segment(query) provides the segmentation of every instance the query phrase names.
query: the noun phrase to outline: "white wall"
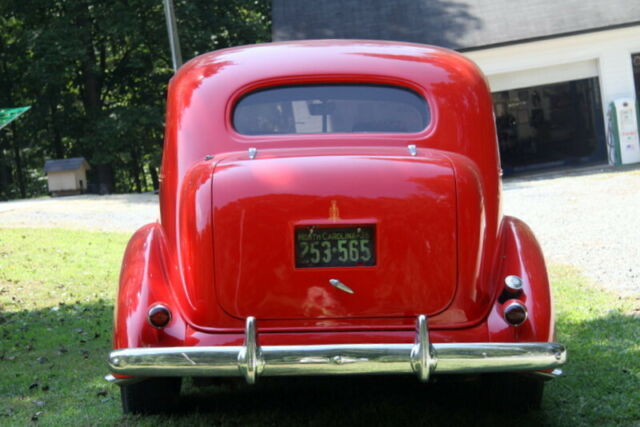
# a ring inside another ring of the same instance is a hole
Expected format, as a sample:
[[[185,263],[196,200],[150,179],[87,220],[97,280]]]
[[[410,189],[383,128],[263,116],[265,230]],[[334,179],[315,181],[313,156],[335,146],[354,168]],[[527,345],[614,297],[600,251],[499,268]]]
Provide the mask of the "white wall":
[[[478,64],[487,77],[492,91],[500,91],[593,77],[598,77],[600,86],[604,115],[603,120],[606,126],[606,115],[610,102],[619,97],[636,98],[631,58],[631,54],[640,53],[640,25],[633,27],[583,34],[463,53]]]
[[[83,167],[73,172],[75,173],[74,174],[76,186],[76,189],[79,189],[86,190],[87,186],[86,171]]]
[[[75,190],[77,189],[76,182],[75,171],[62,171],[60,172],[48,172],[48,187],[50,192],[60,191]]]
[[[87,186],[86,174],[86,170],[83,166],[81,169],[75,170],[55,172],[48,172],[48,184],[49,192],[64,191],[86,190]],[[80,181],[82,181],[82,185],[80,185]]]

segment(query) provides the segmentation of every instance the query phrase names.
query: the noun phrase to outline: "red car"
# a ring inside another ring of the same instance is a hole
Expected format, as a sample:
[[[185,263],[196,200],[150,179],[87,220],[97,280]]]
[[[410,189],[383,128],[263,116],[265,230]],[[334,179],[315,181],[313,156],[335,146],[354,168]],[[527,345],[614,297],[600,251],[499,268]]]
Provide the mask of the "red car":
[[[133,236],[124,255],[115,315],[109,379],[120,386],[124,412],[151,412],[163,408],[179,393],[181,377],[243,377],[251,384],[263,376],[370,374],[415,374],[421,382],[442,374],[493,374],[507,390],[503,398],[519,404],[539,406],[545,381],[567,360],[564,346],[554,343],[554,323],[549,283],[542,253],[531,230],[520,220],[502,215],[500,167],[491,96],[483,75],[473,63],[452,51],[422,45],[390,42],[325,40],[266,44],[221,50],[195,58],[181,68],[170,83],[160,197],[161,221],[141,228]]]

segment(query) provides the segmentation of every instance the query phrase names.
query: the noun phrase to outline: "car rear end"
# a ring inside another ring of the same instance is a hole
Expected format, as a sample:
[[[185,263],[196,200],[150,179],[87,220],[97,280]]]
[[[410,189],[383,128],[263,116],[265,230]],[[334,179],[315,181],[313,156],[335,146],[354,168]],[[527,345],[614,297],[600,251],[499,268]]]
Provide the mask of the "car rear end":
[[[413,374],[423,381],[442,374],[526,373],[546,377],[567,360],[564,346],[553,342],[553,315],[544,259],[531,230],[518,220],[501,215],[498,153],[489,91],[476,66],[453,52],[411,44],[333,41],[288,43],[233,49],[196,58],[176,75],[170,89],[161,193],[162,223],[147,226],[134,235],[125,255],[115,320],[114,350],[110,355],[111,379],[122,386],[125,411],[143,411],[176,388],[174,377],[240,377],[253,384],[262,376],[373,374]],[[539,400],[542,389],[537,381],[526,387],[529,400]]]

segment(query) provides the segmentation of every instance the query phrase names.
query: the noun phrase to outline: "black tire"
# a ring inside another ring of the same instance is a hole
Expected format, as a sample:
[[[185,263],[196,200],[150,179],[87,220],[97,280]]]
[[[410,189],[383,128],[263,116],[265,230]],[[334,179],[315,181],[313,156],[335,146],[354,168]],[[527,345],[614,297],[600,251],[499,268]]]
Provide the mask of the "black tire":
[[[150,414],[170,411],[173,409],[178,399],[181,385],[181,378],[152,378],[136,383],[120,386],[123,413],[128,414]]]
[[[523,411],[541,409],[545,380],[524,374],[492,374],[485,377],[484,385],[492,404],[497,407],[509,410],[516,410]]]

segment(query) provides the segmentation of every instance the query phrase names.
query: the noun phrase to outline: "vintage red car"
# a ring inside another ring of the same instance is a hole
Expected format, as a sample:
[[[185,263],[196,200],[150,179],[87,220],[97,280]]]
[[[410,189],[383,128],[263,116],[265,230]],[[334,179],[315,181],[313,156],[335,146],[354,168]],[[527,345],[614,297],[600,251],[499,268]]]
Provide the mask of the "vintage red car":
[[[179,391],[181,377],[243,377],[252,384],[261,376],[368,374],[415,374],[422,382],[441,374],[514,373],[500,378],[510,389],[502,398],[538,406],[545,381],[566,359],[565,347],[554,342],[554,324],[551,297],[543,254],[530,229],[522,221],[502,215],[500,166],[491,95],[483,75],[473,63],[453,51],[423,45],[391,42],[325,40],[277,43],[225,49],[197,57],[182,67],[170,83],[160,197],[161,221],[138,229],[125,251],[115,314],[113,349],[109,356],[110,380],[121,386],[124,412],[147,412],[163,408]]]

